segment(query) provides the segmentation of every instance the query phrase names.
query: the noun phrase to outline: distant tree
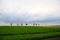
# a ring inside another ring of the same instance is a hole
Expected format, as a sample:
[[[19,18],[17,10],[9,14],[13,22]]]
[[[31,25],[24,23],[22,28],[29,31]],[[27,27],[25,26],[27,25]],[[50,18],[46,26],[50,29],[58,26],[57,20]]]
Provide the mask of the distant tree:
[[[26,26],[28,25],[27,23]]]
[[[37,24],[36,25],[37,27]]]
[[[40,24],[37,25],[40,26]]]
[[[23,26],[23,24],[20,25]]]
[[[33,26],[35,25],[34,23]]]
[[[12,22],[10,25],[12,26]]]
[[[17,23],[17,27],[19,24],[20,23]]]

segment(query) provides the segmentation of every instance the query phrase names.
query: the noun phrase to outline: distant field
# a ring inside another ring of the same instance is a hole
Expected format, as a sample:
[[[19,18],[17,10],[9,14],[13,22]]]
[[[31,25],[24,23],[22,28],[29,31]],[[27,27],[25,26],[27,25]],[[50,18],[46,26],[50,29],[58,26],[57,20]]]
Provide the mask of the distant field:
[[[60,26],[48,26],[50,27],[46,26],[0,26],[0,40],[49,40],[47,39],[52,40],[53,39],[54,40],[60,40]],[[52,39],[50,39],[51,37]],[[57,37],[58,37],[58,38],[57,39]]]

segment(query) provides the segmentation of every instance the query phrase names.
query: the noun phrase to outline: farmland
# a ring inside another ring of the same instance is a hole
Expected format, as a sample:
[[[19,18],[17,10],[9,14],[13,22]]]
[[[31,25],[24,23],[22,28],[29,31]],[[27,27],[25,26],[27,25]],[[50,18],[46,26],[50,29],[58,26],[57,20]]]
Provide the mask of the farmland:
[[[60,40],[60,26],[58,26],[52,27],[54,26],[48,27],[36,26],[0,26],[0,40],[44,40],[49,38],[53,38],[56,37],[57,39],[56,40]],[[54,40],[56,39],[52,39]],[[59,38],[57,38],[57,37],[58,37]]]

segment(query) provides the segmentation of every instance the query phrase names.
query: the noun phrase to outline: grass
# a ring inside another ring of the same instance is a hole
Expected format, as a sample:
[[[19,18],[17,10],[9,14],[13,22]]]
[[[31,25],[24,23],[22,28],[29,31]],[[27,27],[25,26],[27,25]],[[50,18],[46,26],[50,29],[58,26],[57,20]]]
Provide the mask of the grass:
[[[39,26],[41,27],[37,26],[38,27],[34,26],[0,26],[0,40],[40,40],[50,38],[56,37],[60,37],[60,27],[54,26],[56,27],[45,27]]]

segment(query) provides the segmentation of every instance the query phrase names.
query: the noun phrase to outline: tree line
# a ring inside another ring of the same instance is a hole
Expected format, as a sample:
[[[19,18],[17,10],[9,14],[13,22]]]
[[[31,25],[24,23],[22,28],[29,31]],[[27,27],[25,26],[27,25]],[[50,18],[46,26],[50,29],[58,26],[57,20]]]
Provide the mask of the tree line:
[[[32,24],[33,26],[37,26],[41,24]],[[30,25],[26,23],[25,25],[27,26]],[[23,23],[20,24],[22,27],[23,25]],[[14,24],[10,23],[11,26]],[[18,27],[19,25],[19,24],[18,22],[17,25]]]

